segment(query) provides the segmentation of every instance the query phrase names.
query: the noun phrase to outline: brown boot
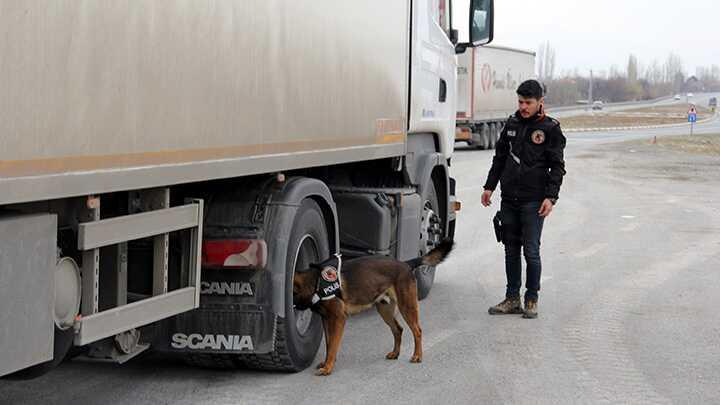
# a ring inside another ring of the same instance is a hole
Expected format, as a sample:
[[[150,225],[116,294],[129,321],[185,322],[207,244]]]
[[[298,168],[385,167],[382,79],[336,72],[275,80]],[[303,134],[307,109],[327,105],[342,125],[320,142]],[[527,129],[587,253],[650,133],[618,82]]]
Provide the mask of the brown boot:
[[[514,314],[518,314],[523,313],[519,297],[508,297],[500,303],[488,309],[489,314],[493,315]]]
[[[538,304],[537,300],[530,300],[526,299],[525,302],[525,307],[523,313],[523,318],[530,319],[532,319],[537,318],[538,314]]]

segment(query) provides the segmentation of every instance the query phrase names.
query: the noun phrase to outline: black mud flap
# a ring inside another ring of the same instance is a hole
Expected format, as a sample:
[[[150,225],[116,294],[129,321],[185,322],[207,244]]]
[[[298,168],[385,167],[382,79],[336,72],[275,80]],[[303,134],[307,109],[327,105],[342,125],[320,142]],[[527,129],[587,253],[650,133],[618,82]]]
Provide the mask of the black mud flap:
[[[203,269],[201,301],[200,308],[162,321],[158,326],[153,346],[156,351],[173,353],[260,354],[272,352],[274,347],[276,316],[271,304],[272,296],[270,272],[264,271]]]

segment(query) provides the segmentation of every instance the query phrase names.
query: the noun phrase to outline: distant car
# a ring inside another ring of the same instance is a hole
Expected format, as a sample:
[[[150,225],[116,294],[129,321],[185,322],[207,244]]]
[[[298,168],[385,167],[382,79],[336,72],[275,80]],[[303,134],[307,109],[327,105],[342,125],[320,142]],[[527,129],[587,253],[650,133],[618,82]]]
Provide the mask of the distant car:
[[[716,108],[718,103],[718,101],[716,97],[713,97],[709,99],[709,101],[708,106],[712,108]]]
[[[593,110],[602,110],[604,106],[604,104],[603,102],[598,100],[599,101],[594,101],[592,107]]]
[[[687,97],[689,98],[694,96],[693,93],[689,93],[691,92],[687,93]]]
[[[680,94],[676,94],[674,97],[674,100],[681,100],[681,96]]]

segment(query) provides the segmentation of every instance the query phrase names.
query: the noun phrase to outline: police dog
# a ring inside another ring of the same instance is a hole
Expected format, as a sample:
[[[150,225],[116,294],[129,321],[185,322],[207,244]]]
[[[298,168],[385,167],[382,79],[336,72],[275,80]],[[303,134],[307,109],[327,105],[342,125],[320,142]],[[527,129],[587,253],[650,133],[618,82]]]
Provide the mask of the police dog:
[[[375,256],[352,259],[342,264],[340,274],[340,291],[333,298],[325,300],[314,300],[322,270],[316,266],[301,272],[296,272],[293,283],[294,306],[299,309],[310,309],[322,316],[326,346],[326,359],[317,366],[317,375],[325,376],[332,373],[335,363],[347,317],[375,306],[380,315],[390,328],[394,338],[393,350],[386,355],[386,359],[394,360],[398,358],[401,344],[402,328],[395,316],[397,307],[412,332],[414,339],[414,352],[410,361],[419,364],[422,360],[422,333],[419,323],[419,311],[415,273],[421,265],[436,266],[446,258],[452,249],[454,242],[450,240],[445,240],[427,254],[419,258],[404,262],[385,256]]]

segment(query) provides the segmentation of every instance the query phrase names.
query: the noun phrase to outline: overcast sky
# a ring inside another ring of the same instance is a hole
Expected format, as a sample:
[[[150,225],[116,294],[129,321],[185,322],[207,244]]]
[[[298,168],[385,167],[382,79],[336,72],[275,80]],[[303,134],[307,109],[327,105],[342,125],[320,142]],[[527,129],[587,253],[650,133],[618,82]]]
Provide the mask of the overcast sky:
[[[547,40],[556,51],[556,75],[567,69],[579,68],[581,74],[586,75],[589,69],[606,70],[615,63],[623,72],[627,65],[628,54],[633,53],[638,57],[641,66],[646,66],[656,58],[662,63],[670,52],[676,53],[683,60],[686,73],[695,74],[695,67],[715,64],[720,65],[720,0],[688,0],[684,1],[654,0],[496,0],[495,44],[537,50],[540,43]]]

